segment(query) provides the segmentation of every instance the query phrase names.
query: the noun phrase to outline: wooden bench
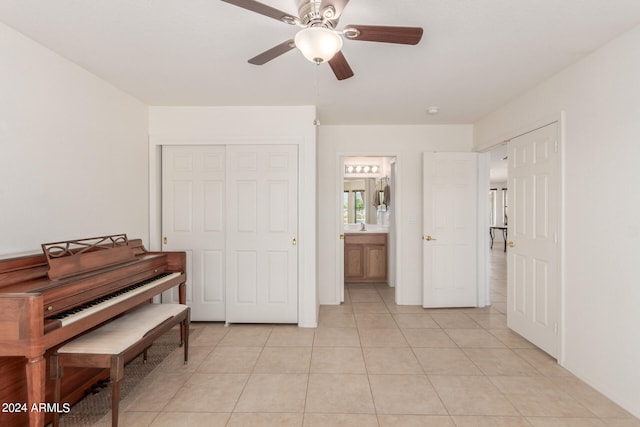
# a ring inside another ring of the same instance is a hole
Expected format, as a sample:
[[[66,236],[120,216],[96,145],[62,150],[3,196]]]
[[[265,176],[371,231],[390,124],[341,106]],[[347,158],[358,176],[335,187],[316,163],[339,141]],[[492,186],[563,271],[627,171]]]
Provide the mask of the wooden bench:
[[[54,398],[56,403],[60,403],[60,384],[64,366],[100,368],[110,368],[110,379],[112,387],[112,426],[118,426],[119,382],[123,378],[124,364],[144,352],[146,361],[146,351],[155,340],[177,324],[181,324],[181,344],[184,349],[184,363],[188,362],[188,340],[190,320],[190,310],[188,306],[181,304],[145,304],[122,316],[97,328],[90,332],[64,344],[51,357],[51,377],[55,379]],[[59,416],[56,412],[53,423],[55,427],[59,426]]]

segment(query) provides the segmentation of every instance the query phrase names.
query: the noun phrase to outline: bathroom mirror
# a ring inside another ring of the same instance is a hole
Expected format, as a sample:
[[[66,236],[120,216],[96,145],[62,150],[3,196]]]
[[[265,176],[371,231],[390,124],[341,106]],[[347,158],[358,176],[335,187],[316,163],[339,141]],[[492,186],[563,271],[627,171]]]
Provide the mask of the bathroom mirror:
[[[343,182],[343,224],[376,224],[378,221],[378,212],[387,210],[387,206],[389,202],[388,186],[386,196],[384,190],[387,185],[388,180],[384,178],[345,178]]]

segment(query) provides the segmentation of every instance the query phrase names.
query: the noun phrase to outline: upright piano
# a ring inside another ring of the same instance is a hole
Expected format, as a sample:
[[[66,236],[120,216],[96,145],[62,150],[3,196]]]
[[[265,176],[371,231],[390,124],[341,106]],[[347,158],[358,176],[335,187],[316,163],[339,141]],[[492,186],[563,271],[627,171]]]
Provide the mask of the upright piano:
[[[140,239],[129,240],[125,234],[42,244],[42,253],[0,260],[0,406],[0,425],[42,427],[56,409],[51,403],[53,382],[48,379],[47,362],[49,355],[65,342],[121,315],[142,304],[149,303],[153,297],[177,286],[180,303],[186,303],[185,274],[186,257],[184,252],[150,252],[144,248]],[[106,379],[108,372],[94,369],[78,369],[72,372],[66,371],[62,387],[62,402],[73,403],[81,398],[87,388],[100,379]]]

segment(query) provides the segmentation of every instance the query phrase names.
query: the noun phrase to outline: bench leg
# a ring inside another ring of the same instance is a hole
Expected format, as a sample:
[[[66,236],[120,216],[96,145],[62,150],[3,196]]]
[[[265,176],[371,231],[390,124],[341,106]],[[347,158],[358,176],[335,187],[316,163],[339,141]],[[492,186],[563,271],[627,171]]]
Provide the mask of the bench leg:
[[[117,427],[119,418],[119,385],[120,381],[123,377],[124,371],[124,359],[119,355],[114,355],[111,359],[111,368],[110,372],[111,382],[112,404],[111,402],[112,410],[112,427]]]
[[[188,362],[189,335],[190,321],[190,310],[188,310],[185,318],[181,323],[181,342],[184,348],[184,363],[187,364]]]

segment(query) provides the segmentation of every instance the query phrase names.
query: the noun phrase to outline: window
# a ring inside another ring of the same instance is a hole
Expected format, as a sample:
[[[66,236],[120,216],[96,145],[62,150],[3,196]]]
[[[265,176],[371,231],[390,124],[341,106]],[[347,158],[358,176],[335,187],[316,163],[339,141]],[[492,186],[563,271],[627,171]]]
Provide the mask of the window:
[[[349,191],[344,191],[343,194],[343,223],[348,225],[349,221]]]
[[[492,226],[496,226],[497,216],[497,189],[493,188],[495,189],[490,189],[489,196],[489,210],[490,208],[489,217],[489,225]]]
[[[354,190],[354,216],[356,224],[363,223],[365,222],[365,199],[364,195],[365,191],[363,190]]]
[[[343,190],[343,224],[365,223],[366,208],[365,199],[365,190]]]
[[[508,222],[507,205],[508,207],[507,194],[507,188],[502,188],[503,208],[503,222],[504,226],[507,226]]]

